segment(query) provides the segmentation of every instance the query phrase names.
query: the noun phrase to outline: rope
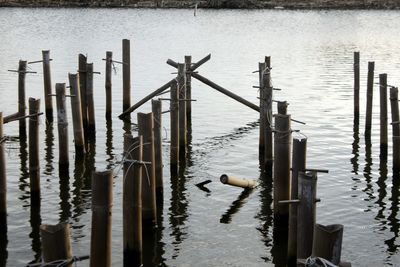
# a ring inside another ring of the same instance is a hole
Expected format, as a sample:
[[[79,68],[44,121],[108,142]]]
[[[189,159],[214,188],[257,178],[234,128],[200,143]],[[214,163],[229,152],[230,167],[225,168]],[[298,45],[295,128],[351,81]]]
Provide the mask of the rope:
[[[305,267],[320,267],[321,265],[325,267],[338,267],[338,265],[336,265],[329,261],[323,258],[317,257],[311,257],[311,256],[307,258],[305,262]]]
[[[38,263],[28,264],[29,267],[44,267],[48,266],[55,267],[63,267],[67,266],[72,263],[75,263],[75,266],[79,266],[77,264],[78,261],[82,261],[90,258],[88,257],[90,256],[74,256],[70,259],[64,259],[56,260],[51,262],[43,263],[45,262]]]

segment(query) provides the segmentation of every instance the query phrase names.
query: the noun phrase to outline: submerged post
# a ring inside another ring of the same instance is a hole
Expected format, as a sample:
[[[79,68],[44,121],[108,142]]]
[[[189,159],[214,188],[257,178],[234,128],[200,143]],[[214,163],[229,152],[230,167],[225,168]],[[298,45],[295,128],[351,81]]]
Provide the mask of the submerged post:
[[[105,83],[106,103],[106,111],[105,115],[107,121],[111,119],[112,109],[112,52],[107,50],[106,55],[106,60],[105,79]]]
[[[170,109],[170,118],[171,138],[170,159],[170,163],[171,175],[176,174],[178,170],[179,156],[179,103],[178,86],[176,81],[171,84],[171,89],[170,96],[171,94]]]
[[[187,132],[186,108],[186,73],[186,65],[184,64],[178,64],[178,76],[177,78],[178,82],[179,104],[179,146],[180,158],[184,159],[186,154]]]
[[[52,121],[53,123],[53,110],[52,95],[51,97],[52,91],[51,79],[50,58],[50,51],[48,50],[43,50],[42,52],[43,68],[44,88],[45,109],[46,116],[46,120],[51,123]]]
[[[400,169],[400,120],[399,116],[398,95],[398,88],[394,87],[391,87],[390,90],[391,115],[392,117],[392,124],[393,146],[393,170],[397,173]]]
[[[188,101],[186,104],[186,111],[187,127],[190,127],[191,125],[191,94],[192,96],[191,89],[191,79],[190,68],[192,64],[192,57],[190,56],[185,56],[186,74],[186,99],[188,99]]]
[[[265,57],[265,60],[267,69],[265,74],[263,83],[265,88],[265,95],[264,93],[265,101],[265,110],[266,108],[265,116],[266,114],[265,123],[265,154],[264,152],[265,157],[264,162],[265,160],[265,166],[267,170],[272,168],[274,148],[273,149],[274,144],[272,132],[272,106],[273,88],[271,82],[271,57]]]
[[[113,185],[113,171],[96,172],[93,174],[92,181],[92,225],[91,236],[90,259],[90,267],[111,267],[111,233],[112,213],[113,195],[112,191]]]
[[[131,82],[130,61],[130,40],[126,39],[122,39],[123,67],[123,111],[124,111],[130,108],[131,104]]]
[[[3,123],[3,115],[1,111],[0,114],[0,234],[5,233],[7,228],[7,189],[6,168],[6,163],[4,146]]]
[[[88,137],[90,138],[94,138],[96,133],[95,118],[94,96],[93,93],[93,63],[88,63],[86,66],[86,96],[88,115]]]
[[[74,139],[76,154],[79,158],[85,154],[85,146],[83,126],[82,118],[81,103],[80,94],[79,81],[79,74],[69,74],[70,93],[73,124],[74,134]]]
[[[59,147],[59,163],[60,171],[64,171],[68,170],[69,162],[69,158],[68,147],[69,149],[68,140],[68,124],[66,108],[66,101],[65,90],[66,88],[65,83],[56,83],[56,92],[57,116],[58,120],[57,123],[58,127]]]
[[[358,123],[359,115],[359,100],[360,80],[360,52],[354,52],[354,63],[353,67],[354,73],[354,118]]]
[[[81,106],[82,120],[85,137],[86,138],[88,126],[88,113],[86,95],[87,71],[86,67],[87,63],[87,58],[83,54],[79,54],[79,71],[78,69],[79,76],[79,80],[81,99]]]
[[[123,220],[124,266],[141,266],[142,262],[142,197],[141,193],[142,187],[142,164],[141,164],[143,153],[143,141],[142,136],[140,136],[133,138],[131,134],[124,134],[124,154],[125,158],[124,162],[123,189]]]
[[[29,173],[30,181],[31,197],[34,199],[40,199],[40,174],[39,151],[39,116],[38,114],[40,110],[40,99],[29,98],[29,113],[32,117],[29,118]]]
[[[341,253],[343,234],[343,225],[340,224],[328,225],[315,224],[314,229],[314,233],[312,251],[312,257],[319,257],[323,258],[327,260],[335,265],[339,265],[341,257]]]
[[[371,132],[372,114],[373,94],[374,71],[374,62],[368,62],[368,69],[367,88],[367,99],[366,114],[365,133],[366,136],[370,136]]]
[[[18,113],[20,117],[24,117],[26,114],[26,103],[25,86],[25,82],[27,67],[27,61],[24,61],[20,60],[19,62],[18,75]],[[26,122],[25,118],[23,118],[19,120],[19,133],[21,137],[25,137],[26,135]]]
[[[387,108],[387,74],[380,74],[379,76],[380,92],[380,151],[381,149],[380,154],[381,158],[387,158],[388,137]]]
[[[162,110],[162,104],[161,100],[152,100],[152,109],[154,124],[153,133],[154,131],[154,148],[155,170],[156,192],[157,206],[161,206],[157,204],[164,202],[163,201],[163,172],[162,149]]]
[[[44,263],[48,263],[60,260],[71,260],[73,256],[72,253],[70,237],[70,226],[67,222],[55,225],[40,225],[40,231],[42,247],[42,258]],[[63,265],[61,266],[71,267],[73,266],[72,261],[68,264]]]

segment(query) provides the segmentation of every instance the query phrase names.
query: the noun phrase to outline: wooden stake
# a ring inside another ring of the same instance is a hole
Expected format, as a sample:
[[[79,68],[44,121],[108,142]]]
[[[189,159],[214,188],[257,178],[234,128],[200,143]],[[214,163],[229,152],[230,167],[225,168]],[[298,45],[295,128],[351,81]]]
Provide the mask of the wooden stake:
[[[69,155],[68,150],[69,152],[68,137],[68,124],[66,108],[66,103],[65,90],[66,88],[65,83],[56,83],[56,96],[57,116],[58,120],[57,123],[58,127],[59,147],[59,164],[60,170],[68,170],[69,162]]]
[[[18,112],[20,117],[22,117],[26,115],[26,104],[25,85],[25,81],[27,66],[27,61],[24,61],[20,60],[19,62],[18,75]],[[20,119],[19,122],[19,132],[20,136],[25,137],[26,137],[26,120],[24,119]]]
[[[146,114],[142,113],[137,113],[138,121],[139,135],[143,136],[143,162],[148,162],[151,164],[146,164],[142,169],[143,184],[142,185],[142,215],[143,227],[147,228],[152,228],[157,226],[156,205],[156,191],[154,149],[153,119],[153,114],[151,113]]]
[[[2,140],[0,143],[0,238],[4,232],[5,234],[7,230],[7,187],[6,166],[6,161],[5,154],[3,136],[4,138],[3,131],[3,115],[1,111],[0,114],[0,140]]]
[[[387,108],[387,74],[380,74],[379,76],[380,92],[380,151],[380,157],[382,158],[386,158],[387,156],[388,138],[388,124],[387,119],[388,121]]]
[[[396,123],[400,121],[399,115],[398,98],[398,88],[392,87],[390,89],[391,117],[392,115],[392,124],[393,146],[393,170],[395,171],[399,171],[400,169],[400,123]]]
[[[131,134],[124,134],[124,151],[125,159],[124,163],[123,194],[123,227],[124,259],[124,266],[141,266],[142,262],[142,197],[141,193],[142,187],[142,165],[143,147],[143,141],[142,136],[133,138]]]
[[[259,63],[259,84],[260,88],[259,93],[260,102],[259,123],[260,123],[259,130],[259,151],[261,158],[264,158],[265,148],[265,140],[266,134],[265,136],[266,124],[266,112],[267,110],[265,106],[266,105],[265,92],[264,77],[266,74],[265,72],[267,71],[265,62],[261,62],[263,63]]]
[[[229,176],[225,174],[224,174],[220,176],[220,179],[221,183],[230,185],[243,188],[253,188],[257,186],[258,184],[255,180],[251,180],[247,179],[239,178],[233,176]]]
[[[88,115],[88,137],[90,138],[94,138],[96,133],[95,118],[94,95],[93,97],[93,63],[88,63],[86,66],[86,96]]]
[[[45,109],[46,116],[46,120],[49,122],[53,122],[53,111],[52,90],[51,78],[50,59],[50,51],[48,50],[43,50],[42,53],[43,68],[44,88]]]
[[[171,141],[170,158],[170,162],[171,174],[177,174],[178,170],[179,158],[179,105],[178,86],[176,81],[171,84],[171,89],[170,96],[171,94],[170,109],[170,115]]]
[[[105,115],[107,121],[111,119],[112,109],[112,52],[107,50],[106,55],[106,68],[105,73],[106,71],[105,78],[105,82],[106,102],[106,111]]]
[[[40,174],[39,151],[39,116],[34,116],[29,118],[29,170],[30,184],[31,196],[36,198],[40,198]],[[31,115],[38,114],[40,110],[40,99],[29,98],[29,114]]]
[[[317,223],[314,227],[314,234],[312,250],[312,257],[320,257],[325,259],[336,265],[339,265],[341,256],[341,252],[343,235],[343,225],[340,224],[328,225],[325,226]]]
[[[130,61],[130,40],[126,39],[122,39],[123,67],[123,111],[126,111],[131,105],[131,82]]]
[[[91,237],[90,260],[90,267],[107,267],[111,266],[111,233],[112,213],[113,195],[112,191],[113,185],[113,175],[112,171],[96,172],[93,174],[92,181],[92,226]]]
[[[85,153],[85,146],[83,126],[82,118],[81,103],[80,95],[79,80],[79,74],[69,74],[70,94],[73,124],[74,132],[74,138],[76,153],[77,157],[82,157]]]
[[[294,200],[298,199],[298,179],[299,171],[304,172],[306,165],[306,156],[307,138],[300,139],[294,138],[293,141],[292,166],[292,175],[290,189],[291,187],[291,192],[290,199]],[[289,221],[288,244],[288,266],[295,266],[297,258],[297,205],[289,205]]]
[[[274,145],[272,130],[272,106],[273,88],[271,82],[271,57],[265,57],[266,66],[269,70],[264,77],[264,82],[263,82],[265,89],[264,95],[266,103],[265,104],[266,113],[265,124],[265,151],[264,155],[265,167],[266,170],[272,169],[273,157],[274,150],[273,143]]]
[[[186,101],[181,101],[186,99],[186,65],[184,64],[178,64],[178,75],[177,79],[178,83],[179,103],[179,146],[180,158],[184,160],[186,153],[187,135],[187,131],[186,108]]]
[[[192,62],[192,57],[190,56],[185,56],[186,74],[186,99],[190,100],[188,101],[186,103],[186,114],[187,124],[189,128],[191,125],[191,109],[192,111],[191,105],[191,101],[189,101],[192,99],[191,94],[192,96],[191,89],[191,78],[190,69]]]
[[[359,100],[360,80],[360,52],[354,52],[354,118],[358,123],[359,115]]]
[[[79,71],[78,69],[79,75],[80,92],[81,96],[81,107],[82,119],[83,127],[85,135],[85,139],[87,139],[88,119],[88,113],[86,95],[86,91],[87,75],[86,71],[87,59],[83,54],[79,54]]]
[[[48,263],[59,260],[72,260],[72,252],[70,238],[70,226],[67,222],[55,225],[41,225],[40,230],[42,249],[42,258],[44,263]],[[72,262],[63,266],[71,267],[73,266]]]
[[[312,254],[313,236],[313,232],[315,223],[316,213],[316,193],[317,173],[315,172],[309,173],[299,172],[298,189],[298,194],[300,201],[298,205],[298,209],[297,236],[297,258],[304,259],[308,258]]]
[[[367,100],[366,115],[365,134],[366,136],[370,136],[371,132],[372,114],[373,94],[374,71],[374,62],[368,62],[368,69],[367,88]]]
[[[162,148],[162,118],[161,114],[162,110],[162,104],[161,100],[152,100],[152,110],[154,122],[154,126],[153,130],[154,134],[154,147],[155,169],[156,191],[157,206],[160,206],[158,202],[163,202],[163,171]]]

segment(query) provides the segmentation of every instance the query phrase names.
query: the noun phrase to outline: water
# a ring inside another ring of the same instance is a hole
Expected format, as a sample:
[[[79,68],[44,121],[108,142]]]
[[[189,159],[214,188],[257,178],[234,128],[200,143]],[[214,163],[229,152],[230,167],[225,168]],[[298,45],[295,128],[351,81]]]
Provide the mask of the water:
[[[307,166],[329,170],[329,174],[319,174],[318,195],[322,200],[317,209],[317,222],[325,224],[342,223],[345,227],[341,259],[352,262],[354,266],[379,266],[400,264],[399,249],[399,189],[392,181],[391,144],[387,163],[379,160],[379,98],[375,87],[371,146],[364,141],[365,101],[367,61],[376,61],[376,74],[387,72],[389,84],[400,85],[398,49],[400,21],[399,11],[293,11],[279,10],[245,11],[213,11],[199,10],[195,18],[192,10],[76,9],[0,9],[0,101],[3,114],[16,113],[17,93],[17,75],[6,70],[16,68],[19,59],[41,60],[41,50],[51,49],[52,82],[67,82],[67,73],[77,71],[78,53],[87,54],[89,62],[93,62],[95,70],[104,72],[105,51],[114,51],[113,59],[121,59],[121,39],[131,39],[133,103],[171,79],[175,70],[164,62],[169,58],[182,62],[184,55],[191,54],[194,62],[211,52],[213,58],[199,69],[200,73],[254,103],[258,103],[257,94],[258,74],[252,74],[266,55],[272,55],[273,84],[284,91],[275,91],[275,100],[287,100],[293,118],[308,123],[303,125],[293,123],[293,127],[308,137]],[[277,261],[277,254],[273,248],[271,186],[266,182],[249,194],[219,183],[219,176],[223,173],[255,179],[259,179],[257,113],[198,82],[193,81],[193,131],[190,159],[182,180],[170,179],[168,162],[169,150],[169,115],[164,115],[164,205],[156,255],[146,254],[146,261],[168,266],[260,266]],[[90,169],[114,169],[116,173],[114,189],[112,257],[113,266],[122,266],[122,196],[120,162],[122,157],[123,123],[116,118],[122,108],[122,68],[116,65],[117,71],[113,76],[113,123],[108,125],[104,119],[105,107],[104,74],[95,76],[95,92],[97,135],[88,162],[74,161],[74,142],[70,142],[70,163],[69,175],[58,177],[58,141],[56,124],[48,126],[42,118],[40,130],[42,205],[40,211],[30,207],[27,145],[25,141],[11,140],[6,142],[8,186],[8,243],[1,245],[2,253],[7,252],[6,266],[23,266],[40,258],[39,223],[54,224],[65,220],[72,224],[72,242],[74,255],[87,255],[90,250]],[[361,51],[361,111],[359,131],[353,127],[353,51]],[[43,99],[42,70],[39,64],[29,67],[39,73],[27,75],[27,96]],[[4,131],[7,136],[18,136],[18,123],[6,124]],[[206,186],[210,192],[200,191],[195,184],[209,179],[214,181]],[[150,112],[150,104],[140,107],[140,112]],[[88,266],[87,260],[78,266]],[[165,101],[163,110],[169,108]]]

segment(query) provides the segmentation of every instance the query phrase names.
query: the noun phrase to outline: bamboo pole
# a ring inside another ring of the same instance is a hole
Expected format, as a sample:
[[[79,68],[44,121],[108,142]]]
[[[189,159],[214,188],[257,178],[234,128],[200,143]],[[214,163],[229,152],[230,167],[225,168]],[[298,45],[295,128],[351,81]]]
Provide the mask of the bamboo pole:
[[[178,86],[176,81],[171,84],[171,89],[170,96],[171,94],[170,109],[170,117],[171,139],[170,160],[170,164],[171,174],[177,174],[178,170],[179,158],[179,105]]]
[[[190,100],[186,102],[186,116],[188,129],[191,125],[191,109],[192,111],[191,104],[192,95],[191,84],[191,79],[190,68],[192,64],[192,57],[190,56],[185,56],[186,76],[186,99]]]
[[[298,205],[298,209],[297,236],[297,258],[304,259],[308,258],[312,252],[313,238],[313,234],[315,222],[316,214],[316,190],[317,176],[316,172],[307,173],[299,172],[298,181],[298,194],[300,201]]]
[[[80,95],[79,80],[79,74],[69,74],[70,92],[72,114],[74,134],[74,139],[76,154],[78,157],[82,157],[85,153],[85,146],[83,126],[82,118],[81,103]]]
[[[341,256],[341,252],[343,235],[343,225],[339,224],[327,225],[315,224],[314,229],[314,233],[312,251],[312,257],[320,257],[325,259],[336,265],[339,265]]]
[[[86,96],[88,115],[88,137],[90,138],[94,138],[96,133],[95,118],[94,95],[93,97],[93,63],[88,63],[86,66]]]
[[[387,97],[387,74],[380,74],[379,76],[380,92],[380,157],[382,158],[386,158],[387,156],[388,140],[388,126]]]
[[[299,139],[294,137],[293,142],[292,165],[292,175],[290,187],[291,189],[290,199],[294,200],[298,199],[298,178],[299,172],[304,172],[306,165],[306,156],[307,138]],[[288,244],[288,266],[295,266],[297,258],[297,205],[289,205],[289,221]]]
[[[39,151],[39,116],[37,115],[29,118],[29,170],[30,184],[31,196],[36,198],[40,198],[40,174]],[[31,115],[38,114],[40,110],[40,99],[29,98],[29,114]]]
[[[126,39],[122,39],[123,67],[123,111],[125,111],[130,108],[131,104],[131,82],[130,61],[130,40]]]
[[[0,236],[7,231],[7,187],[6,166],[6,162],[4,146],[4,142],[3,137],[4,139],[3,130],[3,115],[1,111],[0,113],[0,141],[1,139],[0,146]]]
[[[112,109],[112,54],[111,50],[106,52],[106,57],[105,82],[106,102],[106,111],[105,115],[107,121],[111,119]]]
[[[152,100],[152,109],[154,124],[153,133],[154,131],[154,143],[155,173],[156,187],[156,191],[157,207],[159,202],[163,202],[163,172],[162,149],[162,118],[161,114],[162,110],[162,104],[161,100]]]
[[[373,94],[374,71],[374,62],[368,62],[368,69],[367,88],[367,101],[366,114],[365,133],[366,136],[370,136],[371,132],[372,114]]]
[[[179,103],[179,149],[180,155],[179,155],[181,159],[184,159],[186,155],[187,133],[186,107],[186,65],[184,64],[178,64],[178,75],[177,79],[178,83]]]
[[[357,122],[358,122],[359,118],[359,100],[360,80],[360,52],[354,52],[354,117]]]
[[[20,60],[19,62],[18,75],[18,112],[20,117],[22,117],[26,115],[26,100],[25,87],[26,83],[25,82],[27,67],[27,61],[24,61]],[[23,137],[26,137],[26,120],[24,119],[20,119],[19,122],[19,135]]]
[[[142,161],[143,151],[143,140],[142,136],[133,138],[131,134],[124,134],[124,149],[125,159],[124,163],[123,196],[123,227],[124,259],[124,266],[141,266],[142,262],[142,198],[141,194],[142,186],[142,165],[139,163]]]
[[[53,122],[53,113],[52,92],[51,78],[50,59],[50,51],[48,50],[43,50],[42,53],[43,68],[44,88],[45,109],[46,116],[46,120],[49,122]]]
[[[289,210],[287,205],[279,205],[279,200],[286,200],[290,199],[290,172],[291,160],[290,156],[291,150],[291,132],[290,115],[277,114],[275,117],[275,129],[274,148],[275,146],[274,154],[275,162],[273,168],[274,190],[273,194],[274,204],[274,220],[283,226],[288,225],[288,216]]]
[[[220,179],[221,183],[230,185],[243,188],[255,188],[258,184],[255,180],[245,179],[232,176],[229,176],[225,174],[224,174],[220,176]]]
[[[400,120],[399,116],[398,95],[398,88],[394,87],[391,87],[390,90],[391,115],[392,117],[392,125],[393,147],[393,170],[396,172],[400,170],[400,124],[398,123]]]
[[[285,114],[287,114],[287,110],[288,104],[286,101],[279,101],[277,104],[277,109],[279,114],[287,115]]]
[[[271,57],[267,56],[269,57],[265,57],[266,66],[268,70],[264,76],[264,84],[265,90],[264,95],[266,103],[265,106],[266,110],[265,127],[266,128],[265,133],[265,151],[264,155],[265,167],[266,170],[272,169],[273,157],[274,149],[274,145],[272,130],[272,116],[273,118],[272,106],[273,88],[271,82]]]
[[[139,135],[143,136],[143,161],[149,163],[145,165],[142,169],[143,184],[142,185],[142,215],[143,227],[147,229],[157,226],[156,205],[156,189],[154,155],[154,145],[153,122],[153,114],[151,113],[143,114],[145,113],[137,113],[138,121]]]
[[[112,171],[96,172],[93,174],[92,181],[92,227],[91,236],[90,259],[90,267],[107,267],[111,266],[111,234],[112,214],[113,194],[112,190],[113,186],[113,175]]]
[[[87,139],[88,119],[88,113],[86,95],[86,91],[87,75],[86,71],[87,59],[83,54],[79,54],[79,71],[78,69],[79,76],[79,80],[81,99],[81,104],[82,122],[85,135],[85,139]]]
[[[72,261],[72,253],[70,237],[70,226],[67,222],[55,225],[41,225],[40,230],[42,249],[42,258],[44,263],[48,263],[59,260],[68,260],[71,262],[61,266],[71,267],[73,266]]]
[[[266,62],[259,63],[259,88],[260,86],[259,95],[260,101],[259,124],[260,122],[259,131],[259,153],[262,159],[263,157],[264,159],[265,147],[265,140],[266,134],[265,136],[266,124],[266,112],[267,110],[265,106],[266,105],[265,92],[264,78],[266,69],[266,64]]]
[[[69,149],[68,140],[68,124],[66,108],[66,101],[65,90],[66,88],[65,83],[56,83],[56,92],[57,116],[58,120],[57,123],[58,127],[59,147],[59,164],[60,170],[68,170],[69,162],[69,158],[68,147]]]

